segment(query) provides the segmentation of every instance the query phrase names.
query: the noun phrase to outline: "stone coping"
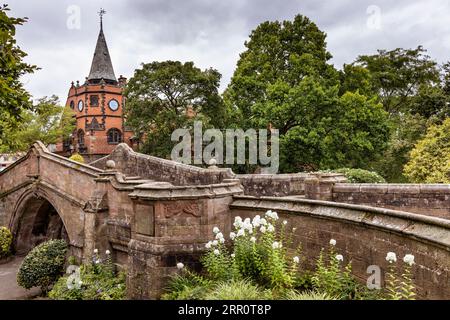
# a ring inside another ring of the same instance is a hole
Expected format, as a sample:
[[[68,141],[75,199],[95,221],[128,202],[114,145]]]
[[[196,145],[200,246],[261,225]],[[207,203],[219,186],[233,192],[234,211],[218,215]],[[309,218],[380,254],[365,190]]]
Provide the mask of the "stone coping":
[[[293,214],[305,214],[322,219],[343,220],[349,223],[360,224],[366,226],[413,237],[421,241],[437,245],[449,251],[450,251],[450,220],[395,210],[359,205],[331,202],[318,200],[266,197],[259,198],[237,195],[230,206],[232,209],[271,210]]]
[[[243,189],[238,180],[237,181],[207,185],[199,185],[175,186],[169,183],[159,182],[155,182],[147,183],[135,186],[133,192],[129,195],[132,199],[153,200],[171,200],[186,199],[209,198],[214,198],[228,196],[243,193]]]
[[[185,164],[171,160],[160,158],[153,156],[136,152],[130,147],[126,143],[121,143],[114,149],[110,155],[106,156],[95,161],[90,164],[95,164],[102,161],[108,160],[113,153],[120,152],[122,148],[122,150],[127,153],[138,158],[149,160],[155,163],[157,163],[171,167],[183,169],[187,171],[195,172],[208,173],[229,173],[231,177],[233,175],[231,169],[227,168],[217,168],[213,169],[203,168],[191,165]]]
[[[21,163],[29,158],[35,149],[38,156],[54,162],[56,162],[62,165],[87,174],[93,176],[98,176],[98,174],[105,171],[92,166],[74,161],[59,155],[50,152],[41,141],[36,141],[32,146],[26,154],[15,162],[0,172],[0,176],[7,172],[8,172]]]
[[[44,158],[58,163],[62,165],[81,172],[88,174],[92,176],[96,176],[105,171],[98,168],[91,166],[87,164],[77,162],[70,159],[50,152],[45,146],[42,142],[38,141],[32,146],[38,150],[40,156]]]
[[[276,180],[286,180],[299,179],[303,180],[307,178],[309,175],[308,173],[293,173],[291,174],[237,174],[236,173],[235,178],[240,179],[248,179],[261,180],[265,179]]]
[[[361,193],[391,193],[416,194],[445,193],[445,194],[450,193],[450,184],[390,184],[386,183],[380,184],[360,184],[342,183],[338,183],[333,186],[333,192],[348,193],[360,192]]]

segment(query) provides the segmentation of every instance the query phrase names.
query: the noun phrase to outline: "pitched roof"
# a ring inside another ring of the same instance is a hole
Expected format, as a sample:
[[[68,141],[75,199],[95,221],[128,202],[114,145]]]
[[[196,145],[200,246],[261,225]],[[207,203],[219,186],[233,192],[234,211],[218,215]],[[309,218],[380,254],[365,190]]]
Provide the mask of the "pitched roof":
[[[106,81],[112,81],[117,82],[114,72],[105,37],[104,35],[102,26],[101,26],[93,58],[90,71],[88,78],[89,81],[101,80],[102,78]]]

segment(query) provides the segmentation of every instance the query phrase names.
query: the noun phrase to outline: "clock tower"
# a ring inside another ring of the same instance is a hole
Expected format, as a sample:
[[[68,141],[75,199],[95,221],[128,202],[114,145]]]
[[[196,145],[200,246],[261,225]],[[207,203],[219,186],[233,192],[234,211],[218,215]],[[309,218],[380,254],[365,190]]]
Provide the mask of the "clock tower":
[[[72,82],[68,95],[66,105],[74,111],[76,122],[76,129],[69,139],[57,145],[57,152],[67,156],[78,151],[88,162],[109,154],[119,143],[124,142],[132,146],[133,132],[125,127],[123,111],[125,100],[122,92],[127,80],[121,76],[116,79],[103,29],[103,16],[106,12],[101,8],[100,13],[100,30],[89,74],[84,83]]]

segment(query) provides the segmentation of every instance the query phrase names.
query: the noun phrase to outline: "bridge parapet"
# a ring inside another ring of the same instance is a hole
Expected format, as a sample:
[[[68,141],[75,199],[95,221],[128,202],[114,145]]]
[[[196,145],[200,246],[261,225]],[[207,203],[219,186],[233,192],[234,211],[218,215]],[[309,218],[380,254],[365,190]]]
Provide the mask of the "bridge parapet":
[[[450,287],[447,282],[450,277],[450,220],[443,219],[388,209],[324,201],[301,199],[274,198],[270,197],[259,199],[253,197],[235,196],[234,202],[230,205],[232,218],[236,216],[247,217],[252,217],[257,214],[261,215],[268,210],[278,211],[281,221],[286,220],[288,229],[295,228],[293,250],[301,242],[302,252],[306,257],[306,267],[311,268],[321,249],[328,246],[331,238],[337,240],[336,251],[344,255],[345,263],[352,261],[352,271],[361,282],[365,283],[369,276],[366,269],[373,264],[380,267],[383,275],[387,268],[387,263],[385,259],[387,252],[394,251],[400,259],[406,254],[414,254],[416,263],[413,268],[414,280],[417,287],[419,297],[429,299],[450,299]]]

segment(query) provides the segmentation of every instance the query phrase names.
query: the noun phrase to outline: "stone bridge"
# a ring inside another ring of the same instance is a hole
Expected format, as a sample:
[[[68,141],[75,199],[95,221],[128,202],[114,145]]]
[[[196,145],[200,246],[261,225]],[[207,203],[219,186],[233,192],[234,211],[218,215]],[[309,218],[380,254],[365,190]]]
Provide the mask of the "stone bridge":
[[[14,234],[14,249],[17,254],[24,254],[39,243],[51,238],[64,238],[70,245],[70,254],[79,260],[90,261],[95,247],[101,252],[111,250],[115,261],[127,269],[127,288],[129,298],[158,298],[166,284],[168,276],[176,271],[176,262],[182,262],[193,268],[198,268],[198,256],[204,252],[204,244],[210,240],[212,227],[217,226],[228,233],[234,216],[250,217],[270,209],[275,210],[295,228],[294,244],[301,243],[310,268],[321,249],[333,238],[337,240],[337,248],[346,258],[352,260],[356,277],[363,281],[369,276],[366,272],[368,265],[378,265],[384,270],[386,266],[385,256],[388,251],[394,251],[401,256],[407,252],[416,255],[414,274],[420,298],[450,298],[450,213],[450,187],[446,185],[393,185],[347,184],[342,176],[333,174],[237,175],[230,170],[216,167],[200,168],[136,153],[124,144],[119,145],[111,154],[88,165],[77,163],[49,152],[42,143],[36,142],[25,156],[0,173],[0,225],[8,226]]]

